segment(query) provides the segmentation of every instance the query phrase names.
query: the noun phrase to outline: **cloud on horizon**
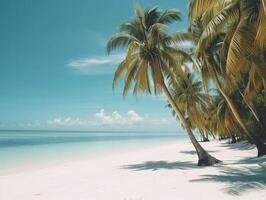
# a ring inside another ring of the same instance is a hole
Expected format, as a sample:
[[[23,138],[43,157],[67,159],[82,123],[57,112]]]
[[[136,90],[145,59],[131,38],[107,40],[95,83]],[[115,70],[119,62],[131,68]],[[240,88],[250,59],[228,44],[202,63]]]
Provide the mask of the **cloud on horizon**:
[[[128,111],[126,115],[125,116],[121,115],[118,111],[111,112],[113,113],[110,115],[107,114],[104,109],[100,109],[102,110],[94,115],[96,119],[98,119],[101,124],[108,125],[133,125],[141,123],[143,120],[143,119],[136,111],[132,110]]]
[[[105,109],[101,109],[101,110],[93,115],[93,119],[91,120],[81,119],[77,117],[58,117],[48,120],[47,121],[47,125],[54,127],[79,127],[100,126],[111,126],[124,127],[128,126],[149,125],[163,125],[170,124],[174,121],[173,120],[172,118],[152,118],[148,115],[142,116],[134,110],[130,110],[125,114],[124,115],[115,110],[110,114],[106,113]]]
[[[54,127],[71,127],[86,126],[95,125],[97,124],[92,121],[88,120],[84,120],[77,117],[64,117],[66,118],[61,117],[57,117],[49,120],[47,120],[47,125],[50,125]]]

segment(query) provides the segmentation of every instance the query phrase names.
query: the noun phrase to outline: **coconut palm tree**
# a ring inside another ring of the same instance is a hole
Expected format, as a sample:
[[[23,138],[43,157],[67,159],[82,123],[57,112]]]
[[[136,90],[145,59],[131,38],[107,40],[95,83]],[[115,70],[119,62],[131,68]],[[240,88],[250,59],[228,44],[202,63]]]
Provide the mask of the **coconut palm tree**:
[[[135,6],[135,18],[119,26],[119,33],[111,37],[107,45],[107,49],[108,53],[120,47],[127,47],[127,52],[125,57],[116,70],[113,81],[113,90],[119,78],[123,73],[125,77],[123,93],[125,95],[129,90],[131,85],[134,81],[133,95],[137,95],[138,91],[150,94],[152,93],[157,94],[161,92],[165,95],[188,134],[191,141],[197,152],[198,158],[199,158],[198,165],[211,165],[220,161],[206,152],[203,148],[197,141],[192,132],[182,112],[175,102],[168,89],[166,82],[166,76],[169,79],[168,84],[174,84],[174,78],[177,74],[173,72],[179,72],[179,75],[182,76],[181,68],[178,64],[179,58],[184,56],[184,52],[180,49],[177,48],[177,41],[183,41],[190,37],[185,33],[168,34],[166,29],[168,24],[180,20],[180,12],[170,8],[162,13],[157,7],[143,11],[140,7]]]
[[[190,10],[191,22],[200,21],[202,31],[198,40],[198,45],[197,49],[199,52],[203,52],[216,36],[222,32],[225,33],[225,37],[220,43],[222,51],[220,54],[221,67],[228,77],[235,76],[239,71],[244,69],[250,71],[250,78],[251,80],[247,86],[246,94],[250,97],[250,96],[255,97],[254,93],[259,91],[259,88],[265,84],[266,73],[265,66],[266,35],[264,34],[266,30],[265,0],[230,0],[214,1],[207,0],[202,3],[202,0],[193,0],[190,4]],[[197,20],[193,20],[197,16],[198,16]],[[210,5],[205,4],[210,2]]]
[[[197,53],[201,59],[202,63],[208,70],[212,79],[215,81],[217,87],[227,103],[236,120],[247,136],[253,140],[258,148],[258,155],[262,155],[261,151],[266,152],[266,146],[264,142],[251,134],[243,120],[234,102],[224,90],[223,85],[230,81],[231,82],[237,80],[237,76],[244,71],[248,71],[249,80],[245,87],[245,95],[242,100],[247,104],[249,109],[260,126],[264,129],[255,109],[252,103],[261,91],[266,89],[266,71],[265,67],[266,59],[265,55],[266,49],[266,37],[265,33],[266,29],[265,0],[224,0],[220,1],[210,0],[190,0],[190,19],[192,25],[196,23],[201,29],[193,32],[198,33],[197,40]],[[218,43],[216,38],[223,33],[223,37]],[[221,70],[222,76],[219,77],[219,73],[217,69]]]
[[[231,143],[235,143],[236,141],[236,137],[238,132],[239,134],[239,129],[236,122],[235,123],[235,119],[231,112],[229,107],[224,98],[220,96],[217,96],[216,99],[216,104],[218,104],[215,107],[216,114],[215,112],[217,123],[217,130],[216,134],[224,138],[231,138]]]
[[[191,73],[187,72],[186,76],[188,77],[185,80],[181,77],[177,76],[175,82],[177,83],[170,88],[170,92],[176,103],[179,107],[183,114],[186,118],[189,124],[191,129],[198,129],[203,139],[203,141],[208,141],[207,137],[206,137],[204,132],[205,120],[204,116],[203,116],[209,100],[210,100],[209,95],[205,94],[204,92],[202,82],[195,79],[195,75]],[[171,107],[170,103],[167,107]]]

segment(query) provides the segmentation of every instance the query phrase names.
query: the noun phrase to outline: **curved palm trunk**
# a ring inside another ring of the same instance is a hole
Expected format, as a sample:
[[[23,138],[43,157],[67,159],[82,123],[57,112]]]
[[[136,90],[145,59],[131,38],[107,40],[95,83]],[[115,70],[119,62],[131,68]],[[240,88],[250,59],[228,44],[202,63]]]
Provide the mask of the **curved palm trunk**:
[[[241,91],[238,85],[237,85],[239,93],[241,96],[243,100],[248,107],[254,117],[260,126],[263,132],[266,133],[266,132],[265,128],[260,119],[258,113],[255,108],[253,104],[246,99],[244,95]]]
[[[230,78],[230,81],[233,81],[234,83],[237,87],[238,91],[246,105],[247,105],[249,109],[253,115],[254,117],[260,125],[261,127],[262,125],[261,120],[260,120],[257,112],[254,106],[246,99],[244,94],[242,92],[239,86],[236,82],[236,81],[233,77],[232,75]]]
[[[235,144],[237,142],[236,139],[235,135],[227,128],[225,129],[227,130],[229,135],[229,139],[228,143],[231,144]]]
[[[219,91],[224,98],[228,105],[232,113],[240,126],[245,132],[250,138],[250,134],[247,128],[243,122],[241,117],[234,103],[231,99],[225,92],[222,87],[222,85],[215,70],[211,65],[209,61],[210,58],[207,58],[206,61],[207,61],[207,65],[208,69],[212,76],[212,77],[214,80]]]
[[[254,117],[261,126],[262,126],[261,120],[260,120],[258,115],[257,112],[252,104],[253,103],[251,103],[248,101],[246,99],[244,95],[240,90],[238,87],[239,94],[241,95],[241,96],[243,100],[250,110]]]
[[[200,133],[202,137],[202,142],[209,142],[208,136],[207,132],[205,136],[205,132],[201,130],[199,130]]]
[[[235,135],[232,134],[231,137],[231,141],[230,142],[231,144],[235,144],[237,141]]]
[[[167,98],[170,104],[174,110],[176,114],[180,120],[183,126],[186,130],[191,141],[196,150],[199,159],[198,162],[198,166],[207,166],[212,165],[221,161],[211,156],[198,142],[192,132],[189,126],[182,113],[177,106],[174,100],[168,90],[164,82],[162,84],[162,90],[164,94]]]
[[[258,150],[258,155],[257,153],[258,157],[260,157],[266,155],[266,142],[262,140],[264,139],[261,138],[257,138],[254,143],[256,146]]]
[[[258,157],[265,155],[266,155],[266,143],[261,140],[263,139],[259,138],[253,138],[255,137],[251,135],[243,121],[234,103],[231,99],[225,92],[222,87],[221,83],[215,70],[211,66],[209,61],[207,57],[206,62],[207,60],[207,66],[214,80],[219,91],[222,95],[227,103],[230,109],[236,120],[240,126],[244,131],[249,138],[253,141],[257,148],[258,152]]]

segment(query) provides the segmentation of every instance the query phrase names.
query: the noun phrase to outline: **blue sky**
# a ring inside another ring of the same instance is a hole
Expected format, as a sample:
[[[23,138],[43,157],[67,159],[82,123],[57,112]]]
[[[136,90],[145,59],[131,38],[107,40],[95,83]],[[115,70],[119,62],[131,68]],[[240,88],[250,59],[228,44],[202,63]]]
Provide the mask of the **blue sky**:
[[[141,95],[134,98],[130,93],[125,99],[121,95],[121,84],[113,95],[111,88],[112,74],[121,56],[120,51],[110,56],[106,55],[105,45],[108,38],[116,32],[119,24],[133,17],[132,5],[137,2],[142,8],[152,7],[158,5],[161,9],[172,8],[178,8],[183,14],[183,21],[170,27],[170,31],[185,30],[187,25],[187,0],[174,1],[170,0],[141,0],[137,1],[123,0],[26,0],[22,1],[12,0],[0,0],[0,24],[1,28],[0,41],[0,129],[51,129],[74,130],[122,130],[145,131],[181,131],[180,126],[172,118],[171,111],[165,108],[165,100],[162,96],[156,97]]]

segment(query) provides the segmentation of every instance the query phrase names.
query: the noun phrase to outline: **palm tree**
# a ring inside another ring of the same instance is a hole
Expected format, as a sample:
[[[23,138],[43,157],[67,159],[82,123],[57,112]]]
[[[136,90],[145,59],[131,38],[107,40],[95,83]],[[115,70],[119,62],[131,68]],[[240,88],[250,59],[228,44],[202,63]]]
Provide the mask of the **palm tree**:
[[[238,127],[234,117],[231,112],[229,107],[224,98],[223,99],[220,95],[215,98],[215,100],[217,105],[215,105],[215,117],[217,121],[217,128],[216,133],[220,136],[224,138],[231,138],[231,143],[235,143],[237,134],[239,131],[239,127]]]
[[[203,116],[209,100],[210,100],[209,95],[205,94],[203,90],[203,86],[201,81],[196,80],[194,75],[193,74],[188,72],[186,75],[187,77],[185,80],[181,77],[176,77],[176,84],[172,86],[170,92],[176,103],[179,107],[183,114],[186,118],[189,124],[191,129],[198,129],[203,139],[203,141],[209,141],[205,135],[204,131],[205,127],[205,116]],[[172,105],[168,105],[169,108]]]
[[[176,21],[180,20],[180,12],[173,9],[169,9],[163,12],[159,11],[157,7],[143,11],[137,6],[135,6],[135,18],[120,25],[118,34],[114,35],[109,41],[107,45],[107,49],[108,53],[120,47],[127,47],[127,54],[116,70],[113,81],[113,90],[119,77],[124,73],[125,79],[123,92],[124,96],[129,90],[132,82],[134,82],[134,87],[133,94],[137,95],[138,91],[150,94],[152,93],[157,94],[161,92],[166,96],[168,100],[182,124],[186,130],[191,141],[197,152],[198,158],[199,158],[198,165],[202,166],[209,165],[219,162],[218,160],[207,153],[197,141],[192,132],[186,120],[178,106],[177,106],[166,85],[165,78],[169,78],[169,84],[174,84],[174,78],[177,74],[173,73],[179,71],[179,75],[182,76],[182,71],[180,66],[178,65],[179,57],[184,57],[184,52],[176,47],[176,41],[183,41],[189,37],[189,35],[185,33],[168,34],[166,29],[167,25]]]
[[[197,50],[202,62],[202,66],[207,68],[218,89],[226,101],[236,120],[247,136],[253,140],[258,148],[258,155],[263,155],[266,150],[266,144],[260,139],[256,138],[248,129],[241,116],[234,102],[225,91],[223,85],[236,80],[238,75],[244,71],[248,71],[249,79],[248,84],[246,84],[245,95],[243,100],[247,105],[249,109],[260,126],[264,129],[255,109],[252,103],[256,97],[263,89],[266,90],[266,72],[265,67],[266,59],[265,55],[266,49],[266,37],[265,33],[266,29],[265,0],[224,0],[220,1],[210,0],[190,0],[190,15],[191,25],[195,24],[200,25],[201,31],[193,31],[199,34],[196,38],[197,46]],[[223,37],[218,43],[216,38],[223,33]],[[222,76],[219,76],[218,68],[222,72]]]

